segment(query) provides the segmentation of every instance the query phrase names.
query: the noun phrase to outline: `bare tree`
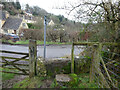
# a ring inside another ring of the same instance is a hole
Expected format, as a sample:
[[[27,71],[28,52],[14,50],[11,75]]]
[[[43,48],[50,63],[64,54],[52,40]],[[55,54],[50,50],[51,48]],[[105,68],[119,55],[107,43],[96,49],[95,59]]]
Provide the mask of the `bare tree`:
[[[120,42],[120,36],[119,38],[120,32],[120,24],[119,26],[120,22],[120,1],[118,0],[93,0],[95,1],[89,0],[80,0],[78,3],[74,4],[69,2],[69,5],[65,6],[64,10],[65,9],[68,10],[68,15],[72,14],[73,12],[74,14],[75,19],[80,20],[78,21],[83,21],[87,23],[89,22],[96,23],[101,23],[105,26],[104,27],[109,34],[110,35],[112,36],[111,41],[118,42]]]
[[[72,15],[74,12],[74,16],[77,20],[78,18],[78,21],[82,21],[82,20],[87,23],[90,22],[93,24],[93,27],[97,26],[97,28],[92,29],[96,31],[96,34],[93,34],[97,36],[92,39],[94,39],[98,38],[97,41],[99,41],[104,42],[102,41],[109,42],[120,42],[120,0],[80,0],[78,3],[74,4],[69,2],[69,6],[65,6],[64,10],[65,9],[68,10],[68,14],[69,16],[72,12]],[[111,52],[115,52],[120,53],[120,49],[119,49],[120,47],[117,47],[117,50],[116,47],[107,47],[109,48]],[[113,56],[112,57],[113,59]],[[114,58],[115,60],[115,57]]]

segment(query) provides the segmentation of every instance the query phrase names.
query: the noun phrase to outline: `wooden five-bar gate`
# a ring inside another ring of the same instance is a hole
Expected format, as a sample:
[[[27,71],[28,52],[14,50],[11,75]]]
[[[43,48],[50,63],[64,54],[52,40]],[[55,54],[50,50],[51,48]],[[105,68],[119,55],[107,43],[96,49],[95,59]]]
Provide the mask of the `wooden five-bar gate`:
[[[29,64],[28,60],[29,62],[29,59],[25,59],[29,57],[29,54],[27,53],[17,52],[9,51],[1,50],[3,51],[0,50],[1,53],[2,51],[2,54],[9,54],[9,56],[1,56],[2,61],[0,62],[2,63],[1,66],[3,69],[8,69],[6,70],[10,69],[11,70],[7,71],[2,70],[2,72],[7,73],[12,73],[22,75],[28,75],[29,73],[28,74],[29,69],[25,69],[28,68]],[[15,55],[19,56],[17,55],[22,55],[22,57],[9,57],[12,55],[17,56]],[[17,72],[16,70],[17,68]],[[25,63],[27,64],[24,64]]]
[[[10,51],[0,50],[1,54],[2,52],[0,62],[0,68],[2,68],[2,70],[0,72],[9,73],[11,73],[21,75],[29,75],[29,77],[33,77],[33,76],[37,75],[37,66],[36,68],[37,64],[37,45],[35,40],[29,40],[29,53],[18,52]]]

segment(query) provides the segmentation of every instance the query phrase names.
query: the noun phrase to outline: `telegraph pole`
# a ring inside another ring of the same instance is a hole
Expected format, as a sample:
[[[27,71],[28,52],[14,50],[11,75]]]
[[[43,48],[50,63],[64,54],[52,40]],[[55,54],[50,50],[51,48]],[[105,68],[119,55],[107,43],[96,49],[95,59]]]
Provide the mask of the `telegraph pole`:
[[[46,58],[46,29],[47,23],[46,16],[44,16],[44,61]]]

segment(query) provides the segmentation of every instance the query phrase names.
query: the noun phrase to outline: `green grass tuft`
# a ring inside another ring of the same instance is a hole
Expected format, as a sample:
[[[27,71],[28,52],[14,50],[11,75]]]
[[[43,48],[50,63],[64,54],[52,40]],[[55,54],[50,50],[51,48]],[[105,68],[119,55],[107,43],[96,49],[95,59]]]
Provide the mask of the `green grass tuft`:
[[[14,78],[15,74],[11,73],[7,73],[1,72],[0,73],[2,76],[2,81],[9,80],[13,78]],[[0,71],[4,71],[3,70],[7,72],[10,72],[12,70],[0,68]]]
[[[22,40],[16,42],[12,42],[11,40],[6,41],[12,44],[16,44],[14,45],[19,44],[29,44],[29,40],[22,41]],[[66,44],[73,44],[70,42],[65,43],[57,42],[47,42],[46,40],[46,44],[49,44],[47,45],[52,44],[50,45],[55,44],[59,44],[57,45]],[[44,44],[44,41],[41,41],[37,40],[37,44],[39,45]]]
[[[34,78],[29,79],[31,78],[26,78],[23,80],[17,83],[12,87],[14,88],[40,88],[40,87],[43,83],[41,82],[47,78],[45,77],[32,77]]]

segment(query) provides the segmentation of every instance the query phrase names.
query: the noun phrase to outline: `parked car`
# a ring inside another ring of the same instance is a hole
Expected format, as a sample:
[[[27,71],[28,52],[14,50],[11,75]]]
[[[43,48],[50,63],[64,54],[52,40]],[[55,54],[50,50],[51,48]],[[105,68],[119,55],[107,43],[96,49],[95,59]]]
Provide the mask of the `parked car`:
[[[0,39],[3,38],[4,35],[1,33],[0,34]]]
[[[14,34],[6,34],[6,36],[8,36],[10,40],[12,40],[14,42],[19,41],[19,36],[18,36]]]

